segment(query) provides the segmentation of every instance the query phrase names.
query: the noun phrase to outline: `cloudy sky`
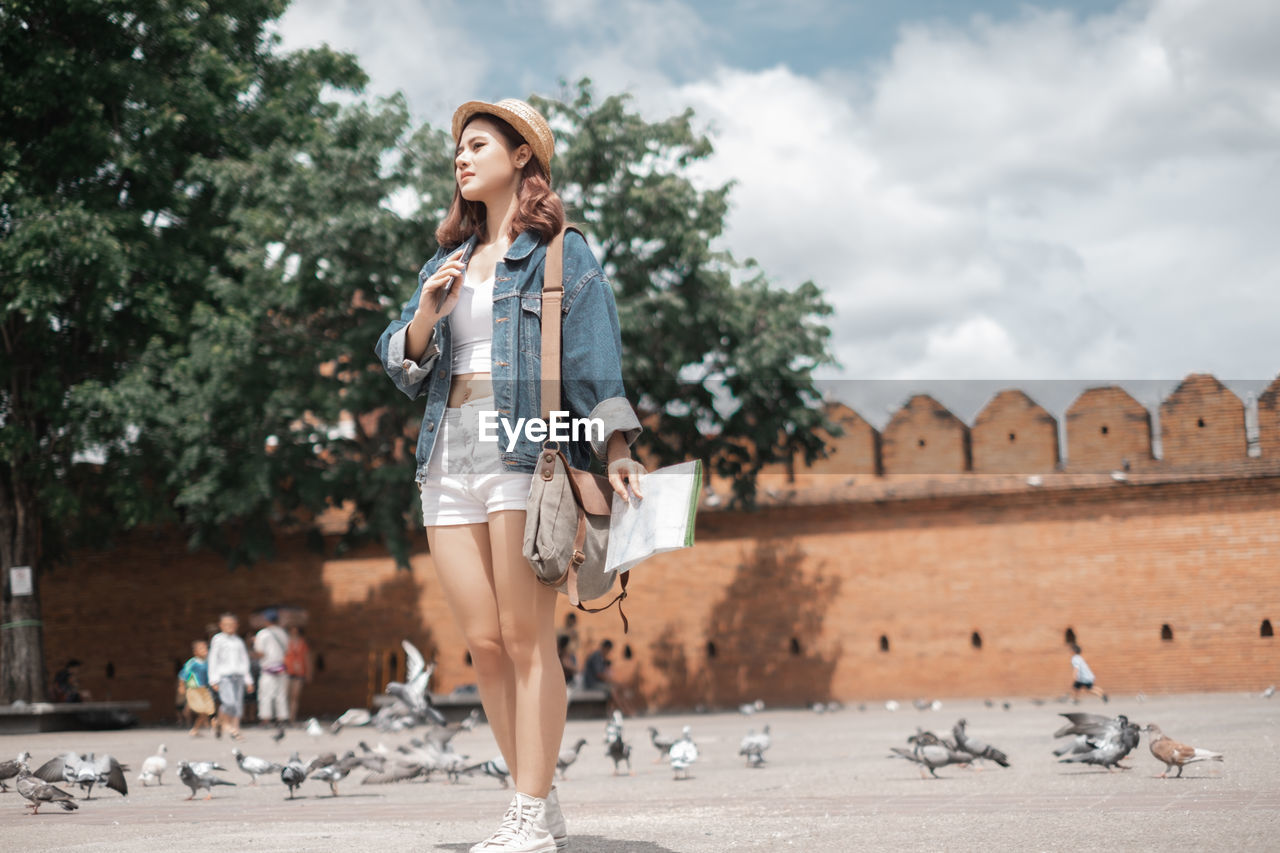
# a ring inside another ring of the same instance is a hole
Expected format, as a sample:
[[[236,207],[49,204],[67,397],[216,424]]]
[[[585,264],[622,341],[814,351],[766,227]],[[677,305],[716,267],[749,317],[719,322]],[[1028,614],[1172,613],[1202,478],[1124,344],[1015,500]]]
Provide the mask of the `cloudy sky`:
[[[716,142],[716,153],[697,176],[708,183],[736,180],[726,245],[739,259],[752,256],[784,287],[812,278],[834,306],[833,343],[841,367],[824,373],[832,391],[878,424],[913,391],[931,392],[968,421],[997,388],[1024,387],[1058,416],[1083,386],[1118,382],[1151,407],[1190,372],[1212,372],[1245,397],[1280,373],[1280,17],[1276,0],[896,0],[793,0],[783,3],[676,0],[546,0],[542,2],[434,0],[296,0],[280,25],[286,49],[325,43],[358,54],[376,95],[403,90],[417,119],[444,127],[455,104],[469,99],[558,93],[560,80],[592,77],[601,95],[627,90],[641,110],[655,119],[691,105]]]

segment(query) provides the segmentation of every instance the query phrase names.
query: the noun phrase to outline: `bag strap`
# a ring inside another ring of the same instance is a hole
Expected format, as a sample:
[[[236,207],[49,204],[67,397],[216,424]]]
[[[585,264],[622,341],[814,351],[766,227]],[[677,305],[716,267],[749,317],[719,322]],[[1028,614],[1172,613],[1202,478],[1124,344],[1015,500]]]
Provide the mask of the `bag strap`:
[[[563,248],[565,233],[573,231],[586,238],[578,228],[567,224],[549,243],[545,257],[541,319],[541,351],[542,379],[540,400],[543,420],[549,423],[553,406],[558,406],[561,398],[561,351],[563,318],[561,312],[564,288],[563,277]],[[571,561],[568,583],[572,605],[585,613],[596,613],[607,609],[616,603],[624,626],[624,635],[629,631],[629,622],[622,608],[622,602],[627,596],[628,571],[621,574],[621,592],[608,604],[598,608],[587,608],[577,598],[577,564]],[[570,476],[570,484],[578,500],[579,523],[575,538],[575,548],[580,554],[585,540],[585,518],[577,485]],[[564,464],[568,469],[567,457]]]
[[[563,247],[565,235],[569,230],[583,236],[581,230],[567,224],[549,243],[545,258],[541,318],[541,351],[542,383],[540,393],[543,422],[549,422],[553,408],[558,407],[561,397],[561,353],[562,323],[561,308],[564,290],[563,277]]]

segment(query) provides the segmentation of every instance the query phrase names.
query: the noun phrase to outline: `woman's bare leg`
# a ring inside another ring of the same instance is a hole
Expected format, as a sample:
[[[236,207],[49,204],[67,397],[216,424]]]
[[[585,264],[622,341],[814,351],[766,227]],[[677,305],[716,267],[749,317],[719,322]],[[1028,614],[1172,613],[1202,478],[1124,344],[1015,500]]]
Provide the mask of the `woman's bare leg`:
[[[508,761],[517,792],[544,799],[550,790],[565,727],[567,703],[564,677],[555,644],[554,615],[557,591],[538,582],[522,552],[525,510],[490,513],[488,529],[492,552],[493,575],[503,646],[514,667],[516,762]]]
[[[503,648],[487,524],[478,524],[427,527],[429,546],[446,599],[467,644],[476,674],[482,706],[494,737],[513,777],[519,768],[516,744],[516,692],[515,675],[511,662]]]

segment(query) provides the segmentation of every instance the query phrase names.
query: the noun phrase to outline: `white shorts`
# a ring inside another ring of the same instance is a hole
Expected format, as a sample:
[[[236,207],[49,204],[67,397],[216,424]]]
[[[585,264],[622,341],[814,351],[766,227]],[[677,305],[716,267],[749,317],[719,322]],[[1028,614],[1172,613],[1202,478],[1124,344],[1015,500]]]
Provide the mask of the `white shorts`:
[[[459,408],[447,408],[439,425],[425,480],[420,486],[424,526],[445,526],[488,522],[488,513],[526,509],[533,473],[507,471],[500,459],[502,431],[498,431],[498,441],[479,441],[478,412],[494,410],[494,401],[492,396],[466,402]]]

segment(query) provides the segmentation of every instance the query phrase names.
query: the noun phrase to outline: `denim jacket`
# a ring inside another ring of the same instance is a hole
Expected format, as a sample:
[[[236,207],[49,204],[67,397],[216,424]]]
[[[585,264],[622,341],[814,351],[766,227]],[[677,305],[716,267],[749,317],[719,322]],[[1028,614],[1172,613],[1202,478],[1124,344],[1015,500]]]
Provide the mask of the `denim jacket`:
[[[626,397],[622,375],[620,331],[612,289],[582,236],[571,230],[564,239],[564,294],[562,305],[561,405],[551,408],[569,411],[571,418],[600,419],[604,435],[569,442],[566,448],[571,465],[587,469],[591,451],[604,460],[610,435],[622,430],[629,447],[643,429]],[[533,231],[520,233],[496,266],[493,293],[492,384],[497,415],[514,430],[519,419],[540,418],[542,287],[546,246]],[[374,349],[393,383],[412,399],[426,393],[427,400],[416,449],[416,482],[424,482],[437,430],[445,411],[452,378],[450,328],[447,315],[437,324],[426,352],[417,363],[405,357],[406,328],[416,312],[424,284],[451,252],[442,246],[420,271],[418,288],[403,308],[400,318],[389,323]],[[540,445],[519,429],[514,449],[508,450],[507,433],[499,426],[497,450],[507,471],[533,472]]]

